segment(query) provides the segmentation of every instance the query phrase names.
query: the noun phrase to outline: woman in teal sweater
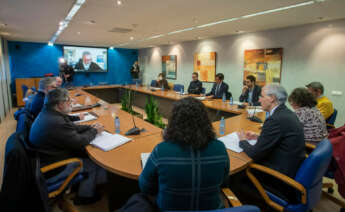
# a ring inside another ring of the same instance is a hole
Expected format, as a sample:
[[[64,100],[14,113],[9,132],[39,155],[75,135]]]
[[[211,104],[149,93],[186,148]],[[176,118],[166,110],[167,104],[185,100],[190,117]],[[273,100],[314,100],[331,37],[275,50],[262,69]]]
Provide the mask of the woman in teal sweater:
[[[203,104],[198,100],[191,97],[187,97],[174,103],[171,117],[164,135],[164,141],[156,146],[152,152],[139,178],[139,185],[142,192],[149,195],[156,196],[156,201],[157,205],[161,211],[170,210],[208,210],[212,209],[223,208],[223,204],[220,198],[221,184],[227,179],[229,172],[229,158],[224,144],[216,139],[213,129],[206,110]]]

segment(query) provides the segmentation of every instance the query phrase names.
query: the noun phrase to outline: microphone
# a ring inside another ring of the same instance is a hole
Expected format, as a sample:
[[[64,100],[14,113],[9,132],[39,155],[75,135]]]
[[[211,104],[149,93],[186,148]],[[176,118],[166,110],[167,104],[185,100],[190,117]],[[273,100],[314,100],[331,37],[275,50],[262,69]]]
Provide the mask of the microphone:
[[[139,135],[141,130],[138,128],[136,126],[133,114],[131,114],[132,116],[133,123],[134,127],[129,130],[124,134],[126,135]]]
[[[128,130],[125,134],[126,135],[139,135],[141,130],[138,128],[136,126],[133,113],[131,113],[132,117],[132,119],[134,127]],[[131,95],[130,97],[130,102],[131,100]]]
[[[263,122],[261,119],[256,116],[255,117],[256,106],[254,106],[254,111],[251,117],[248,117],[248,119],[254,122],[261,123]]]

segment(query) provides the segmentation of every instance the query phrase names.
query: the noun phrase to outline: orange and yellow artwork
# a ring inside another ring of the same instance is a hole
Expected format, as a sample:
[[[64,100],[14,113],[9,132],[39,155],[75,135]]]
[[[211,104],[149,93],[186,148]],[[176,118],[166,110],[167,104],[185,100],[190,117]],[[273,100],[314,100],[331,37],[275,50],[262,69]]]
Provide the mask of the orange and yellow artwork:
[[[254,75],[256,78],[256,84],[260,86],[264,86],[271,83],[277,83],[279,84],[281,80],[282,60],[283,48],[266,48],[268,49],[263,49],[245,50],[244,57],[244,80],[249,75]]]
[[[195,53],[194,56],[194,72],[197,72],[199,75],[199,80],[203,82],[215,82],[216,68],[216,52],[210,52],[208,53]]]

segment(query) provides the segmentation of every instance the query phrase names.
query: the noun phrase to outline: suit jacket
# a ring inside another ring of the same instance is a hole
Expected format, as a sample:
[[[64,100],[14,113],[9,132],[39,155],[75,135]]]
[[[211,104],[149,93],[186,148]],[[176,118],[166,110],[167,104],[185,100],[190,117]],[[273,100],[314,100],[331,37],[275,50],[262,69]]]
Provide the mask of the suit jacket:
[[[223,81],[221,84],[220,88],[218,90],[216,94],[216,89],[218,84],[216,83],[214,83],[212,88],[211,92],[207,93],[206,96],[208,96],[213,95],[215,99],[221,99],[223,97],[223,93],[225,93],[228,97],[228,85]]]
[[[191,81],[189,86],[188,89],[188,93],[191,94],[201,94],[202,92],[202,81],[201,83],[198,79],[197,81]]]
[[[38,91],[36,95],[34,96],[32,101],[31,104],[28,109],[31,114],[36,118],[41,111],[43,107],[45,98],[45,93],[41,91]]]
[[[104,70],[100,67],[99,66],[97,63],[93,62],[91,62],[91,63],[88,70],[85,70],[85,68],[83,64],[83,61],[80,59],[78,63],[75,65],[75,69],[77,69],[83,71],[98,72],[103,72]]]
[[[259,106],[261,105],[259,101],[259,99],[261,92],[261,87],[256,85],[255,85],[253,89],[252,100],[252,102],[254,106]],[[248,102],[249,94],[249,89],[247,89],[247,91],[239,97],[239,101],[242,102]]]
[[[134,79],[138,79],[139,77],[140,68],[139,65],[134,65],[131,67],[130,74],[131,72],[131,77]],[[136,71],[133,70],[137,69],[136,70]]]
[[[50,108],[44,107],[42,111],[32,125],[29,137],[30,143],[36,148],[41,151],[40,156],[42,165],[45,165],[72,157],[87,157],[85,150],[85,146],[89,144],[95,137],[97,133],[97,130],[87,125],[77,125],[72,122],[68,116]]]
[[[278,106],[272,115],[268,117],[265,121],[260,135],[258,138],[257,143],[253,146],[246,141],[241,141],[240,146],[255,162],[276,170],[290,177],[294,178],[298,169],[305,158],[305,144],[303,127],[296,115],[283,104]]]

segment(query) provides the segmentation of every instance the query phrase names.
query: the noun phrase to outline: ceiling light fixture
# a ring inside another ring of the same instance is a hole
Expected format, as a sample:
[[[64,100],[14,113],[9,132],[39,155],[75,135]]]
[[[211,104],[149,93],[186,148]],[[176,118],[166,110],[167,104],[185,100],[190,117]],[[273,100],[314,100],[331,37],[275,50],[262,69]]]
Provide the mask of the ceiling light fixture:
[[[85,2],[87,0],[76,0],[74,4],[68,13],[64,20],[59,22],[59,26],[58,29],[52,37],[48,43],[48,46],[50,42],[53,45],[56,40],[58,37],[64,30],[68,25],[69,23],[81,7]]]
[[[48,44],[48,46],[53,46],[54,44],[53,43],[49,41]]]
[[[318,3],[326,1],[327,0],[311,0],[305,2],[288,6],[278,8],[264,11],[256,13],[246,15],[238,17],[231,18],[209,23],[202,25],[197,26],[171,32],[170,32],[166,34],[162,34],[157,36],[153,36],[145,39],[140,40],[142,41],[149,40],[168,35],[170,35],[182,32],[189,31],[196,29],[201,28],[212,26],[220,24],[225,23],[231,22],[243,19],[251,18],[257,16],[273,13],[277,12],[291,9],[299,7],[307,6],[316,3]],[[125,43],[127,44],[121,44],[121,46],[129,44],[130,43]]]
[[[110,46],[109,49],[112,50],[115,48],[112,46]]]
[[[130,40],[134,40],[134,36],[133,38],[131,35]]]
[[[122,1],[121,0],[117,0],[117,4],[118,6],[122,5]]]

